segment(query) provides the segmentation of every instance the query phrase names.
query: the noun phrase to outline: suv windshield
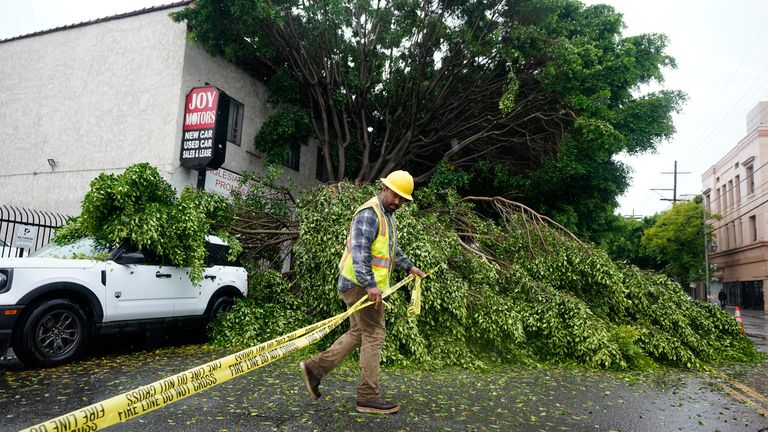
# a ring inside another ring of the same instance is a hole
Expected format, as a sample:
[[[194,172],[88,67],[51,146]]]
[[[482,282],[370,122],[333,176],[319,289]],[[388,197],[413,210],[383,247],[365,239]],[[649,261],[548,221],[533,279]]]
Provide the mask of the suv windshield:
[[[75,242],[63,245],[59,245],[52,242],[40,249],[30,254],[29,257],[53,258],[70,259],[91,259],[104,260],[108,258],[110,250],[109,248],[99,245],[93,240],[89,238],[84,238]]]

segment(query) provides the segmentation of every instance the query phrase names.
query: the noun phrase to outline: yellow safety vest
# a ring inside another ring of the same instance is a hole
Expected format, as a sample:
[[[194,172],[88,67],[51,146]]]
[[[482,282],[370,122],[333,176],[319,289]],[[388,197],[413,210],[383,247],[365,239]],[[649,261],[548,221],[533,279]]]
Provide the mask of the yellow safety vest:
[[[375,280],[379,288],[383,290],[389,287],[390,276],[393,265],[396,246],[396,227],[393,217],[392,221],[391,232],[387,217],[383,214],[383,210],[378,197],[374,197],[368,201],[357,209],[355,214],[367,208],[373,208],[378,218],[379,224],[379,228],[376,237],[372,243],[371,251],[372,255],[371,265]],[[351,238],[348,238],[345,250],[340,261],[339,268],[341,275],[359,285],[358,281],[355,274],[351,254]]]

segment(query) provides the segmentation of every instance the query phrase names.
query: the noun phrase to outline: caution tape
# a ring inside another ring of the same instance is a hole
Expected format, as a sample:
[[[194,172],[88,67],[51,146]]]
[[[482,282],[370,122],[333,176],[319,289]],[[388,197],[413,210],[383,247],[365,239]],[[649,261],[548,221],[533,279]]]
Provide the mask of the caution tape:
[[[22,430],[22,432],[87,432],[101,430],[111,425],[137,417],[192,395],[268,364],[292,352],[315,343],[334,329],[352,314],[373,304],[364,297],[345,311],[335,316],[255,346],[163,379],[157,381]],[[410,275],[382,293],[383,299],[414,279],[420,292],[421,279]]]
[[[411,293],[411,301],[407,309],[407,315],[410,317],[420,314],[421,308],[421,278],[416,278],[414,286]]]

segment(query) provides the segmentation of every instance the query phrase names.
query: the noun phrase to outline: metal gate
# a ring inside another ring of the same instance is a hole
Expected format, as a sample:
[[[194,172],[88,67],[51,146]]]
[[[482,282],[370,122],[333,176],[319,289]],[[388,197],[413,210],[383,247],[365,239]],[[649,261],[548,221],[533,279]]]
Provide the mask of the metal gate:
[[[0,205],[0,257],[23,257],[45,245],[49,242],[53,234],[54,229],[62,226],[66,222],[67,216],[60,214],[5,205]]]
[[[756,281],[743,281],[727,282],[723,284],[727,295],[727,305],[739,306],[744,309],[749,309],[764,310],[764,285],[762,280]]]

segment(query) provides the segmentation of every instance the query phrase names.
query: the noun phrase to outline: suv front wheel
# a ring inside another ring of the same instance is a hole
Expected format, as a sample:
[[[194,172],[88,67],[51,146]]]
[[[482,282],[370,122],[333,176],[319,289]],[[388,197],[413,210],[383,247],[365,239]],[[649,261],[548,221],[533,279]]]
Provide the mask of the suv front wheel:
[[[85,346],[88,332],[87,320],[80,306],[68,299],[52,299],[33,306],[27,311],[19,324],[19,331],[15,335],[13,343],[13,349],[19,359],[26,365],[46,367],[55,366],[70,361],[81,353]]]
[[[208,327],[210,328],[212,323],[216,318],[220,314],[226,313],[228,311],[234,306],[234,297],[225,294],[218,297],[213,300],[211,304],[210,311],[208,318]]]

